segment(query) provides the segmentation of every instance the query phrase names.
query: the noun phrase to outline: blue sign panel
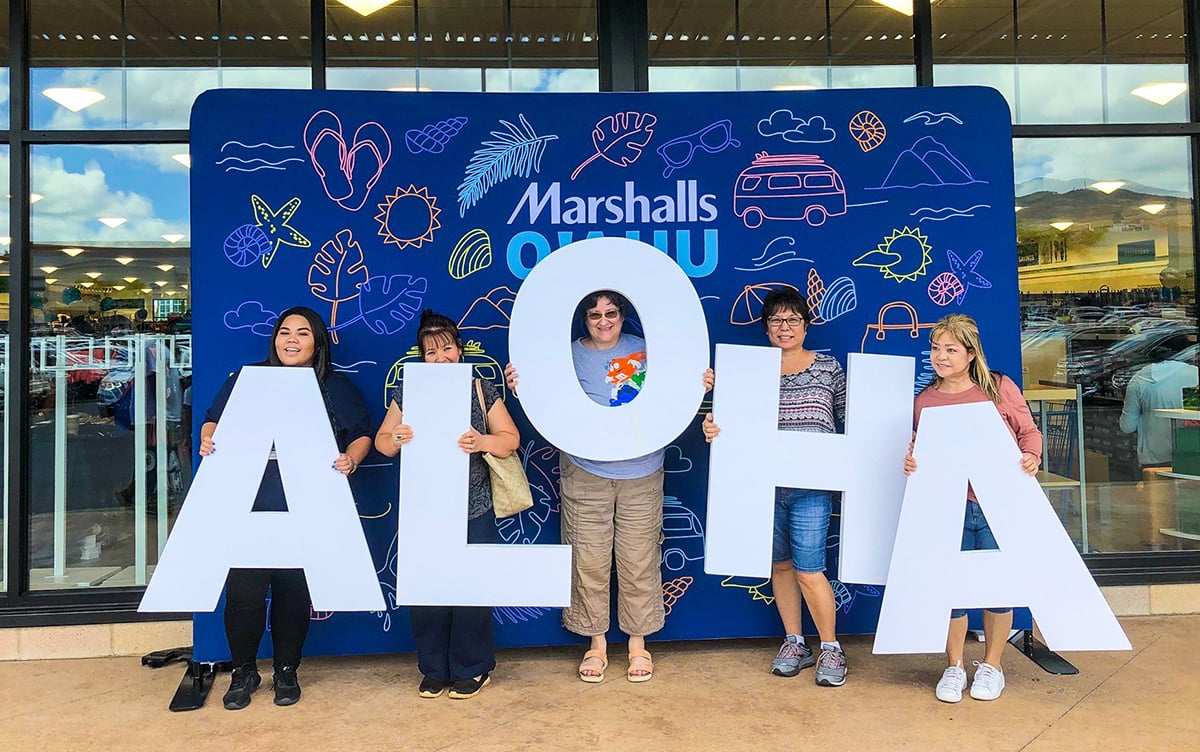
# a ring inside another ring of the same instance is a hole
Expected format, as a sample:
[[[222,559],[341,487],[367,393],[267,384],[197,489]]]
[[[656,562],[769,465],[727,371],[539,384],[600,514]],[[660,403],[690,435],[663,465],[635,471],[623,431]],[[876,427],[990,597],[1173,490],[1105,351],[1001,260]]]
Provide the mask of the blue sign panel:
[[[468,360],[504,394],[522,432],[521,452],[535,497],[534,509],[499,523],[501,539],[513,544],[559,541],[558,455],[527,423],[503,384],[509,312],[522,281],[538,261],[571,241],[604,235],[640,239],[666,253],[693,279],[713,342],[766,345],[760,301],[772,289],[790,285],[806,296],[815,316],[806,344],[844,361],[854,351],[918,357],[916,390],[929,381],[928,330],[946,312],[966,312],[980,321],[991,364],[1019,381],[1020,368],[1010,115],[1000,94],[981,87],[681,94],[455,94],[221,90],[205,93],[195,105],[191,131],[195,363],[194,403],[204,408],[231,370],[266,356],[274,316],[292,305],[307,304],[324,313],[336,338],[334,361],[360,387],[378,421],[405,362],[416,360],[415,331],[419,312],[428,306],[460,322]],[[768,581],[703,574],[707,449],[695,426],[667,449],[662,572],[668,619],[659,639],[761,636],[780,630]],[[397,473],[395,463],[373,454],[351,481],[390,610],[375,614],[314,614],[309,654],[411,650],[406,614],[394,604]],[[577,641],[560,627],[557,609],[496,608],[500,645],[538,645]],[[841,632],[871,632],[877,619],[881,589],[834,581]],[[205,661],[227,655],[219,614],[197,616],[196,656]],[[837,558],[837,520],[828,543],[830,564]]]

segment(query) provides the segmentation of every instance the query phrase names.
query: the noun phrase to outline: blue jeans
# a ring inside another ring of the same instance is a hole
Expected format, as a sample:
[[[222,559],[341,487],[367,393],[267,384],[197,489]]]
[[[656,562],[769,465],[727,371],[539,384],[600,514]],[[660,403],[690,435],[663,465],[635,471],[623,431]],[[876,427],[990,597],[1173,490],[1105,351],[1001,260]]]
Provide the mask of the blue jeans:
[[[777,488],[775,502],[772,562],[779,562],[791,560],[794,571],[806,573],[825,572],[827,535],[832,509],[833,493],[829,491],[786,488]]]
[[[980,506],[977,502],[967,500],[960,551],[988,550],[999,550],[998,545]],[[967,615],[967,610],[959,609],[952,609],[951,618],[960,618]],[[986,611],[994,613],[1009,613],[1011,608],[996,609],[990,608]]]

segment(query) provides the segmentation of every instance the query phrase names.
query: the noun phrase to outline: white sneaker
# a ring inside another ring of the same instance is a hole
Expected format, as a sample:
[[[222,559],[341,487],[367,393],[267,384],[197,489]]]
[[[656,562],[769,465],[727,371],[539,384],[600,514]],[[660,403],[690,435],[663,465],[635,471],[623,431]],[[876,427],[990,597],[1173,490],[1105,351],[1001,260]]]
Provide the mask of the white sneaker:
[[[973,662],[977,669],[970,690],[971,698],[987,701],[997,699],[1001,694],[1005,685],[1005,679],[1002,670],[984,662]]]
[[[949,703],[957,703],[961,701],[963,691],[967,686],[967,674],[961,663],[946,668],[941,679],[936,686],[936,695],[939,700]]]

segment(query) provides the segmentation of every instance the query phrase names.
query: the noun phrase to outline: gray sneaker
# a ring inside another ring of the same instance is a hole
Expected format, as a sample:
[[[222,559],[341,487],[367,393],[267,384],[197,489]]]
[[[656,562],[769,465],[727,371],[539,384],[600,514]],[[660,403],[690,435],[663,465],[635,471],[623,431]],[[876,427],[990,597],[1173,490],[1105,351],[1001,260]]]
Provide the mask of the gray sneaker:
[[[841,649],[823,649],[817,662],[817,669],[815,679],[818,686],[840,686],[844,684],[847,671],[847,665],[844,653]]]
[[[786,677],[794,677],[803,669],[814,665],[816,661],[810,648],[793,635],[788,635],[771,665],[771,673],[777,676]]]

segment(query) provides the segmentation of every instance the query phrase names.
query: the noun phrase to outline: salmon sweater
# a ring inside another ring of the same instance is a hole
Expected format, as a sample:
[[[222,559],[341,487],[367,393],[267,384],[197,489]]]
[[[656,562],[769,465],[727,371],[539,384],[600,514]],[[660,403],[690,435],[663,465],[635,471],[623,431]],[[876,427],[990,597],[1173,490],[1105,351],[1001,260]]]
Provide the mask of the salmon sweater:
[[[1000,400],[996,406],[1005,424],[1021,451],[1037,457],[1040,465],[1042,450],[1042,436],[1035,423],[1026,401],[1014,381],[998,373]],[[956,405],[990,401],[986,394],[976,385],[960,393],[948,394],[937,391],[930,385],[921,391],[914,400],[913,428],[917,430],[922,410],[926,408]],[[973,490],[968,487],[968,499],[976,501]]]

